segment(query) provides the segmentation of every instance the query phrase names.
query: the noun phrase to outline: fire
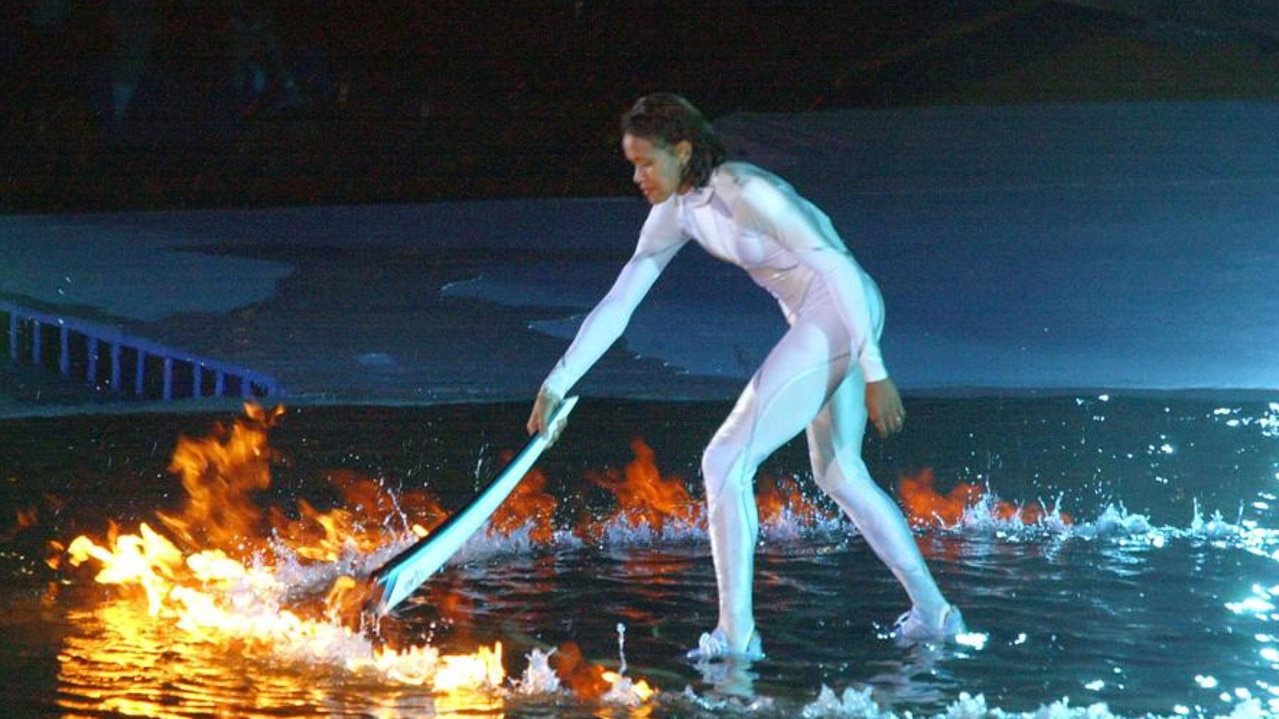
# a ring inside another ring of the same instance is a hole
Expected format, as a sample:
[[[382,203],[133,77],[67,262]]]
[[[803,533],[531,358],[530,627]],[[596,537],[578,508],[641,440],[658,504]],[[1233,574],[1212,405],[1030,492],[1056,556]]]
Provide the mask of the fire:
[[[322,512],[304,500],[298,502],[299,518],[291,519],[277,508],[271,508],[269,516],[272,533],[297,554],[309,560],[335,562],[352,555],[368,554],[382,548],[396,535],[409,532],[418,537],[424,536],[444,522],[448,515],[437,499],[425,491],[417,490],[394,494],[381,483],[346,471],[336,471],[328,477],[339,495],[338,508]],[[399,526],[388,526],[394,520]]]
[[[481,686],[496,687],[500,686],[505,678],[505,674],[502,664],[502,645],[498,641],[491,650],[484,646],[472,655],[443,656],[434,678],[434,688],[440,691],[449,692],[471,687]]]
[[[579,529],[579,533],[591,537],[599,537],[604,527],[623,522],[634,529],[646,527],[659,534],[669,526],[690,527],[700,523],[703,515],[703,504],[691,497],[682,479],[677,476],[663,477],[656,464],[654,451],[639,437],[630,444],[636,458],[624,468],[620,476],[616,470],[586,475],[589,480],[613,493],[618,501],[618,507],[611,517],[594,526],[589,523]]]
[[[554,516],[558,503],[557,499],[546,491],[547,477],[536,468],[528,472],[508,498],[491,517],[489,533],[508,536],[525,526],[530,526],[529,539],[535,543],[550,544],[554,535]]]
[[[154,531],[148,524],[142,523],[137,535],[116,536],[111,547],[99,545],[83,535],[73,540],[66,549],[71,566],[78,566],[92,557],[103,566],[94,579],[99,583],[138,587],[146,597],[151,615],[158,615],[164,609],[169,590],[173,587],[177,576],[184,574],[184,556],[170,540]]]
[[[468,651],[443,655],[438,648],[389,638],[397,630],[366,627],[361,620],[371,586],[362,577],[416,537],[426,536],[448,517],[438,501],[426,491],[406,491],[342,470],[329,474],[336,508],[329,510],[302,500],[292,512],[255,504],[254,497],[270,487],[272,466],[279,461],[266,439],[283,417],[283,408],[268,410],[248,404],[243,417],[203,438],[181,438],[170,466],[186,491],[184,505],[126,533],[112,523],[102,540],[81,536],[55,550],[72,567],[95,566],[94,581],[111,588],[112,597],[95,610],[100,622],[116,632],[96,648],[90,638],[76,637],[78,654],[62,661],[63,674],[107,664],[117,642],[145,631],[146,654],[214,648],[253,659],[331,665],[376,679],[423,687],[460,705],[491,705],[507,682],[502,641],[476,645],[466,632],[466,618],[476,609],[477,595],[466,591],[464,575],[446,575],[426,585],[423,597],[447,624],[456,625]],[[573,531],[594,540],[614,528],[656,532],[688,531],[704,525],[703,503],[691,496],[682,478],[660,472],[653,449],[638,437],[630,444],[635,458],[622,469],[586,474],[589,480],[612,493],[617,505],[607,518],[580,523]],[[944,495],[936,490],[931,469],[902,478],[898,496],[914,525],[954,526],[979,507],[998,520],[1032,523],[1068,518],[1035,502],[1023,505],[997,501],[976,484],[960,484]],[[655,690],[642,680],[625,676],[625,660],[618,672],[588,661],[571,641],[551,653],[556,677],[583,699],[639,707],[632,716],[645,716]],[[529,542],[554,543],[559,503],[542,471],[531,471],[490,520],[489,534],[509,537],[527,528]],[[762,525],[814,524],[836,515],[806,499],[795,477],[760,477],[756,495]],[[19,513],[19,526],[36,521],[35,509]],[[653,564],[651,584],[661,583],[661,564]],[[181,683],[177,673],[165,682]]]
[[[789,522],[798,522],[802,524],[812,524],[821,520],[827,520],[834,516],[833,511],[820,508],[806,497],[801,490],[798,481],[793,477],[780,478],[761,476],[757,481],[756,498],[761,525],[779,525]]]
[[[566,642],[549,657],[558,677],[577,695],[593,701],[607,700],[611,703],[618,703],[636,705],[648,700],[657,692],[643,680],[634,681],[620,673],[608,670],[585,659],[579,646],[574,642]]]
[[[390,552],[441,524],[447,516],[435,499],[424,492],[391,492],[381,483],[339,471],[329,477],[339,496],[338,508],[326,512],[303,500],[292,518],[278,508],[259,509],[252,496],[270,487],[271,466],[278,459],[265,440],[284,413],[281,407],[270,411],[248,404],[244,417],[204,438],[181,438],[170,465],[187,492],[181,511],[158,515],[159,523],[140,522],[135,532],[123,532],[113,523],[102,541],[81,535],[65,546],[52,543],[71,568],[93,564],[95,583],[112,587],[112,596],[96,612],[105,626],[119,630],[100,647],[104,657],[113,653],[110,642],[144,633],[149,644],[180,654],[188,647],[222,647],[232,654],[288,662],[331,664],[403,684],[429,687],[438,705],[492,706],[507,680],[500,641],[467,653],[443,654],[433,646],[397,646],[384,634],[370,635],[360,620],[371,585],[359,579]],[[508,533],[532,523],[531,539],[551,542],[556,499],[546,492],[547,477],[534,471],[493,520],[491,531]],[[580,652],[565,651],[565,656],[577,658],[564,668],[589,697],[639,706],[655,692],[647,684],[581,661]],[[444,617],[468,612],[467,593],[438,581],[430,586],[431,599]],[[63,663],[64,675],[102,664],[92,661]],[[88,657],[97,652],[87,638],[79,647]],[[299,576],[314,582],[319,575],[323,586],[300,586]]]
[[[423,533],[445,519],[436,502],[425,494],[407,493],[398,499],[372,481],[339,474],[334,483],[344,499],[344,508],[325,513],[303,501],[298,519],[289,520],[276,508],[264,514],[251,500],[251,495],[270,486],[270,466],[275,457],[266,442],[267,432],[282,415],[282,408],[268,412],[249,404],[245,416],[229,427],[218,426],[211,438],[181,439],[171,465],[187,492],[187,502],[180,514],[160,515],[163,531],[143,521],[135,533],[122,533],[113,524],[104,542],[79,535],[64,550],[72,568],[92,561],[99,567],[94,581],[117,588],[121,601],[136,596],[145,599],[148,615],[190,638],[302,661],[338,660],[354,671],[373,671],[405,683],[430,685],[437,693],[482,692],[500,686],[505,677],[500,643],[468,654],[443,655],[431,648],[413,647],[398,650],[358,633],[354,617],[366,598],[366,583],[340,573],[320,596],[307,595],[280,575],[288,561],[331,562],[338,558],[385,547],[412,530]],[[265,519],[271,520],[279,546],[263,541]],[[402,527],[387,527],[386,516],[397,517]]]
[[[1041,503],[1035,501],[1022,505],[996,500],[978,485],[967,483],[959,483],[948,493],[943,495],[934,488],[935,479],[931,468],[925,468],[914,476],[903,475],[899,484],[898,495],[910,522],[917,526],[935,526],[948,527],[958,525],[966,515],[983,503],[988,504],[990,516],[1001,521],[1018,521],[1024,524],[1033,524],[1041,522],[1049,515]],[[1069,515],[1058,513],[1058,517],[1068,525],[1071,521]]]
[[[269,412],[256,405],[247,404],[244,417],[228,428],[218,424],[212,436],[197,439],[181,438],[172,458],[169,470],[179,474],[188,502],[179,516],[158,515],[163,523],[191,546],[228,546],[259,535],[258,524],[261,513],[252,500],[252,494],[268,488],[271,476],[270,465],[274,455],[267,444],[267,435],[283,414],[284,408],[280,406]]]

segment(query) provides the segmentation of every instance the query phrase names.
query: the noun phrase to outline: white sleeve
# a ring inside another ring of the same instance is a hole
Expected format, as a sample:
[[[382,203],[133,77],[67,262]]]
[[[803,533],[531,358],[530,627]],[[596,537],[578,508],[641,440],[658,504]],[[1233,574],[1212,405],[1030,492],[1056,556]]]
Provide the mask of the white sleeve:
[[[869,304],[879,291],[868,286],[869,279],[847,249],[827,216],[784,184],[776,185],[762,177],[751,177],[742,182],[740,195],[733,206],[733,217],[741,226],[751,228],[769,235],[806,265],[822,276],[837,295],[837,308],[852,340],[851,350],[860,365],[867,383],[888,378]]]
[[[622,334],[635,310],[670,261],[687,240],[679,230],[676,203],[673,198],[652,208],[642,230],[635,252],[621,270],[610,290],[584,319],[573,341],[542,384],[542,390],[563,397],[613,344]]]

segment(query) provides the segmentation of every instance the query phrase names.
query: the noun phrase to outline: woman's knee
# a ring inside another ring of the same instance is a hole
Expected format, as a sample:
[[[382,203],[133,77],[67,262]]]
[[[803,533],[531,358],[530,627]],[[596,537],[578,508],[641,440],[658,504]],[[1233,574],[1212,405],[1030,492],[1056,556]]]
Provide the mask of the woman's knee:
[[[816,465],[814,480],[818,487],[829,496],[836,498],[848,498],[855,501],[878,490],[864,462],[858,457],[840,458],[831,458],[824,464],[821,472],[817,474]]]
[[[712,440],[703,453],[701,465],[703,479],[705,484],[708,502],[713,504],[726,495],[749,491],[749,484],[750,469],[743,449],[731,443]]]

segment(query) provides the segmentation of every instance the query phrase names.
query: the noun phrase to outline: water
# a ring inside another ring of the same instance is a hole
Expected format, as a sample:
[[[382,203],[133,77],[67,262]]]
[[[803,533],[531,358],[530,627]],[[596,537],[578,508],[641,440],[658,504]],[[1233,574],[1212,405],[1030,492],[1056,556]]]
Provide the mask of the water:
[[[379,630],[378,638],[452,655],[501,642],[506,679],[488,692],[448,693],[398,674],[351,663],[368,655],[368,634],[251,639],[148,616],[146,604],[91,582],[92,572],[44,565],[50,541],[107,534],[110,521],[127,533],[184,503],[185,494],[168,466],[180,436],[202,437],[236,413],[71,416],[0,421],[6,515],[0,526],[4,652],[0,662],[6,716],[719,716],[996,716],[1046,710],[1057,716],[1262,716],[1279,712],[1278,528],[1272,514],[1279,477],[1279,406],[1263,396],[1025,394],[1020,396],[908,397],[912,426],[894,440],[867,439],[866,458],[887,487],[930,470],[939,496],[966,484],[1014,505],[1042,502],[1049,516],[1033,524],[995,519],[990,508],[976,507],[955,527],[920,526],[919,541],[942,587],[963,610],[973,632],[961,645],[899,648],[886,635],[907,601],[886,570],[841,521],[821,517],[766,520],[757,565],[757,611],[768,657],[749,666],[692,665],[680,656],[714,621],[714,583],[704,529],[675,522],[655,531],[607,521],[618,500],[591,478],[621,471],[636,460],[635,437],[651,448],[659,475],[698,496],[697,453],[728,407],[722,402],[634,402],[586,398],[565,435],[538,465],[557,504],[549,540],[527,531],[476,540]],[[448,508],[459,506],[520,441],[525,404],[428,407],[291,407],[271,434],[271,487],[253,494],[255,504],[295,515],[303,498],[320,510],[334,503],[333,482],[353,476],[375,479],[403,499],[425,486]],[[659,691],[639,704],[550,684],[535,670],[570,656],[576,646],[588,667],[618,671]],[[796,441],[770,459],[760,476],[808,482],[804,448]],[[263,565],[294,586],[331,580],[332,567],[276,560]],[[386,557],[387,548],[351,553],[344,568],[367,571]],[[245,604],[237,618],[248,621],[256,610]]]

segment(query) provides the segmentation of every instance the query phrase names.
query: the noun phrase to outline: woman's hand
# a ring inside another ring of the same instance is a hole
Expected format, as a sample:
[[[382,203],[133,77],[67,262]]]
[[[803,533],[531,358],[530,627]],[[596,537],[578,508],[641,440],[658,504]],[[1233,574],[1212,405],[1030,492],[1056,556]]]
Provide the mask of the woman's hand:
[[[562,398],[550,392],[544,390],[539,392],[527,423],[527,431],[530,436],[537,433],[545,435],[551,430],[550,423],[550,418],[562,402]],[[548,436],[549,444],[554,444],[563,428],[565,423],[561,421],[555,428],[555,436]]]
[[[870,419],[882,437],[888,437],[901,431],[903,427],[905,418],[905,410],[898,390],[891,379],[887,378],[877,382],[866,383],[866,402]]]

